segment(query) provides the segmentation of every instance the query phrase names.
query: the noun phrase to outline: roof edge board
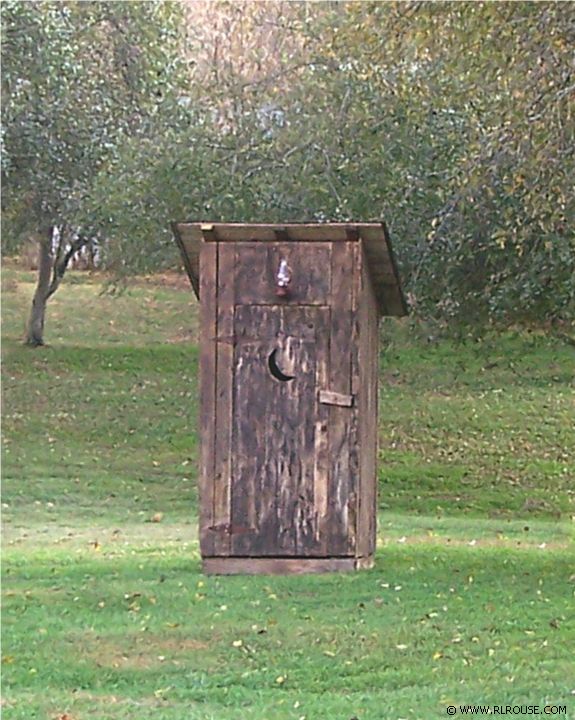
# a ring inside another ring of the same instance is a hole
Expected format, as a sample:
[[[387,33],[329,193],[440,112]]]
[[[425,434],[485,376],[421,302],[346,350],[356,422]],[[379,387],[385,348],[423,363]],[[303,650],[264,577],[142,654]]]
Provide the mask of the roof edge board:
[[[172,222],[171,225],[172,230],[176,243],[178,246],[183,263],[196,297],[199,299],[200,294],[199,273],[197,276],[193,269],[187,249],[184,244],[179,228],[182,223]]]

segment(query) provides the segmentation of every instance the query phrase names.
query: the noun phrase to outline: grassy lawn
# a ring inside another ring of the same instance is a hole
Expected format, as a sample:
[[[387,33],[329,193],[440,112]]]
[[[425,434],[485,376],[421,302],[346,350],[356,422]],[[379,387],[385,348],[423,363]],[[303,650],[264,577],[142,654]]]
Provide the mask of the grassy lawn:
[[[71,720],[131,718],[226,720],[388,720],[446,717],[446,705],[564,705],[575,719],[575,567],[573,545],[575,482],[574,348],[536,333],[513,333],[461,344],[417,338],[404,323],[387,323],[382,327],[379,492],[380,502],[379,549],[375,569],[355,574],[308,577],[205,577],[200,574],[196,522],[197,305],[186,284],[170,277],[140,282],[120,297],[101,295],[101,278],[75,273],[51,301],[47,323],[49,347],[30,351],[19,342],[33,288],[33,275],[10,266],[3,271],[3,717]]]

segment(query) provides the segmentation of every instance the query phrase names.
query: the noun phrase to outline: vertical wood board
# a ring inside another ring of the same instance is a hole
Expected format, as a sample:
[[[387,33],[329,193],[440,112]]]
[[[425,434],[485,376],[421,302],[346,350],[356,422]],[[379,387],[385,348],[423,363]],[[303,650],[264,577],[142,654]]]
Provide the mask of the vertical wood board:
[[[231,457],[231,443],[233,408],[233,386],[234,378],[232,369],[233,357],[233,323],[234,303],[235,249],[233,245],[218,243],[218,284],[217,333],[216,344],[217,348],[216,371],[214,379],[216,390],[216,405],[215,409],[216,427],[214,446],[214,467],[213,486],[214,508],[214,555],[228,555],[230,551],[230,529],[232,480]]]
[[[329,554],[344,555],[354,552],[354,518],[350,521],[348,500],[355,491],[355,479],[351,474],[350,458],[351,450],[351,439],[350,435],[354,410],[350,408],[331,406],[328,414],[330,467],[328,496],[331,509],[328,514],[330,526],[327,530]],[[354,267],[354,241],[334,244],[332,250],[331,297],[331,324],[329,362],[329,390],[343,394],[351,394],[351,368],[352,302]]]
[[[360,388],[359,399],[359,422],[361,441],[360,470],[360,485],[358,509],[358,541],[357,554],[364,557],[371,556],[375,550],[376,538],[377,484],[377,442],[378,426],[377,411],[378,397],[377,393],[379,348],[378,325],[379,320],[377,302],[366,266],[366,258],[362,251],[361,272],[361,298],[359,308],[359,318],[360,334],[358,343],[359,353]]]
[[[211,529],[214,524],[213,491],[215,444],[215,399],[216,387],[215,383],[216,367],[217,295],[217,244],[203,244],[200,253],[200,270],[202,302],[200,308],[200,403],[199,421],[201,466],[199,475],[200,537],[200,546],[203,556],[214,554],[214,537]]]
[[[353,244],[353,269],[351,304],[351,332],[350,345],[351,367],[351,393],[354,398],[355,405],[350,428],[350,476],[355,478],[354,491],[348,496],[348,511],[350,519],[351,532],[354,533],[355,555],[361,555],[359,547],[363,530],[359,510],[359,506],[362,489],[361,466],[361,457],[364,438],[362,432],[364,428],[361,421],[361,415],[363,408],[361,400],[363,388],[359,353],[362,327],[360,323],[362,307],[362,269],[363,265],[362,240]]]

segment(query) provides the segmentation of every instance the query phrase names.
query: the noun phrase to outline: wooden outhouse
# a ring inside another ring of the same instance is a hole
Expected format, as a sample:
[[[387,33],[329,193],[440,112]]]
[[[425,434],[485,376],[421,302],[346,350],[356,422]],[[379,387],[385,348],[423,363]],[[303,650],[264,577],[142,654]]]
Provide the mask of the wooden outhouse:
[[[348,570],[372,565],[376,539],[378,320],[383,315],[405,315],[406,309],[387,231],[382,223],[257,225],[204,223],[174,223],[174,230],[191,283],[200,300],[200,545],[205,573],[279,573]]]

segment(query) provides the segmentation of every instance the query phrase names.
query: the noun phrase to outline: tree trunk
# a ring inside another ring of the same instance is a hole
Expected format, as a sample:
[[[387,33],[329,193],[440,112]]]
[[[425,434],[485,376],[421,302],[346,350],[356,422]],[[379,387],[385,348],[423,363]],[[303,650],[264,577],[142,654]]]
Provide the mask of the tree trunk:
[[[26,333],[25,344],[34,347],[44,345],[44,325],[46,305],[50,292],[50,286],[53,263],[52,240],[53,229],[51,226],[43,231],[39,239],[39,250],[38,279],[36,289],[34,295]]]

